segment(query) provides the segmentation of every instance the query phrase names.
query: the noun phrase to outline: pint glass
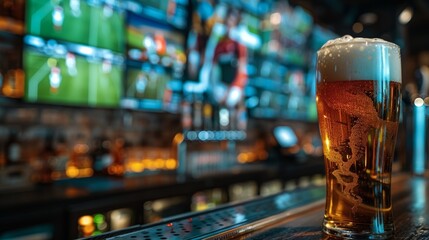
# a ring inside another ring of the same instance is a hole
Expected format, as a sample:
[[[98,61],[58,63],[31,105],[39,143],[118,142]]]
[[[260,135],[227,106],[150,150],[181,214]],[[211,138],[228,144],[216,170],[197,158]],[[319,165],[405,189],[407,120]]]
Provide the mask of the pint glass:
[[[323,146],[326,175],[327,190],[323,229],[325,233],[345,238],[374,239],[385,239],[393,236],[393,228],[391,193],[391,171],[397,133],[400,108],[401,64],[399,47],[392,43],[379,39],[352,38],[348,35],[328,42],[317,52],[317,92],[316,96],[319,125]]]

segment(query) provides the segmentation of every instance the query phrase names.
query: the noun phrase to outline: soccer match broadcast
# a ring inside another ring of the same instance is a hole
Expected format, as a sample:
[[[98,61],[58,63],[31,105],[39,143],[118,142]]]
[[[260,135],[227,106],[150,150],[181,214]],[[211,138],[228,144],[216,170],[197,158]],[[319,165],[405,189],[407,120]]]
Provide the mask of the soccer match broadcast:
[[[26,17],[27,33],[33,35],[78,43],[95,47],[109,49],[116,52],[124,52],[124,11],[120,4],[121,1],[115,0],[93,0],[89,1],[83,0],[52,0],[48,1],[32,0],[28,0],[27,3]]]
[[[66,43],[59,43],[53,40],[45,41],[36,37],[27,36],[24,41],[26,45],[24,52],[24,69],[26,73],[25,98],[27,101],[71,105],[114,107],[118,106],[120,101],[122,88],[123,60],[121,55],[113,55],[110,51]]]

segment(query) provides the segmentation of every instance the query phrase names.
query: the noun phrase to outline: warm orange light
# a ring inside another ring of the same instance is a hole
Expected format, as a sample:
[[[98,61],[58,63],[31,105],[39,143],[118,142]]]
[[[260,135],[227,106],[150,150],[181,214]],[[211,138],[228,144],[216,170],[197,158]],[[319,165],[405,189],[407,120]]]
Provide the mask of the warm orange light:
[[[155,170],[156,168],[155,163],[153,159],[145,159],[143,160],[144,162],[145,169],[146,168],[150,170]]]
[[[95,226],[93,225],[87,225],[83,227],[82,230],[85,235],[85,236],[89,236],[90,235],[94,232],[95,228]]]
[[[79,169],[74,166],[68,166],[66,170],[66,175],[70,178],[74,178],[78,176],[79,174]]]
[[[176,144],[181,143],[184,139],[184,137],[182,133],[177,133],[174,137],[173,139],[173,143]]]
[[[250,162],[254,162],[256,159],[255,154],[253,152],[249,152],[248,155],[248,161]]]
[[[177,163],[176,159],[170,158],[166,160],[165,163],[165,167],[168,169],[172,170],[177,168]]]
[[[108,167],[108,173],[112,175],[122,175],[124,170],[123,166],[119,165],[113,165]]]
[[[165,160],[160,158],[154,160],[154,164],[156,169],[160,169],[164,168],[165,164]]]
[[[127,168],[133,172],[140,173],[138,172],[143,172],[144,170],[144,164],[142,162],[138,161],[134,161],[129,163],[128,164]]]
[[[325,140],[325,144],[326,152],[328,153],[330,149],[330,141],[328,137],[326,137]]]
[[[14,98],[18,98],[23,97],[24,93],[24,82],[25,76],[23,71],[19,69],[13,69],[15,70],[10,70],[5,74],[4,78],[3,85],[1,88],[2,93],[6,96]]]
[[[93,175],[93,169],[91,168],[82,168],[84,169],[80,169],[79,172],[79,177],[89,177]]]
[[[79,225],[83,226],[92,225],[93,223],[93,217],[89,215],[85,215],[85,216],[80,217],[78,221]]]
[[[237,161],[240,163],[247,163],[254,162],[260,160],[266,160],[267,156],[268,158],[268,154],[267,152],[263,150],[258,150],[260,151],[252,152],[241,152],[237,157]]]
[[[237,158],[238,160],[238,162],[243,163],[249,162],[248,161],[248,154],[246,153],[240,153]]]

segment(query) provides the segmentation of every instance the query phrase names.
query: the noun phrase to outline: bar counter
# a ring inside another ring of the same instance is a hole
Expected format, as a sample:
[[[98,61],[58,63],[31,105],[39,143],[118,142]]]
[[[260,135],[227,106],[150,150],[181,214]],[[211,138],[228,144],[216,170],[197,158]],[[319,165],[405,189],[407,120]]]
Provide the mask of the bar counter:
[[[94,237],[87,239],[203,239],[309,239],[336,239],[324,235],[321,230],[324,209],[325,187],[312,187],[311,188],[301,189],[291,192],[287,192],[244,202],[230,204],[207,211],[182,215],[167,219],[155,224],[138,226]],[[421,176],[415,176],[405,173],[397,173],[392,180],[392,195],[395,230],[394,239],[429,239],[429,203],[427,199],[429,195],[428,178]]]

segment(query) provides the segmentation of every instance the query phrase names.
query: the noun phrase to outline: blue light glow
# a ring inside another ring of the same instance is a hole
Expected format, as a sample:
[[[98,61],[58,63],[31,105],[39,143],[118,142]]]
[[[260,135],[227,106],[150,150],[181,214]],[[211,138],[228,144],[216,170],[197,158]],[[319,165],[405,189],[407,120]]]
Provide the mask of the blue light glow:
[[[423,106],[418,106],[414,105],[414,140],[413,159],[412,166],[414,174],[423,174],[425,170],[425,165],[426,153],[425,149],[426,143],[425,132],[426,134],[425,107]]]

